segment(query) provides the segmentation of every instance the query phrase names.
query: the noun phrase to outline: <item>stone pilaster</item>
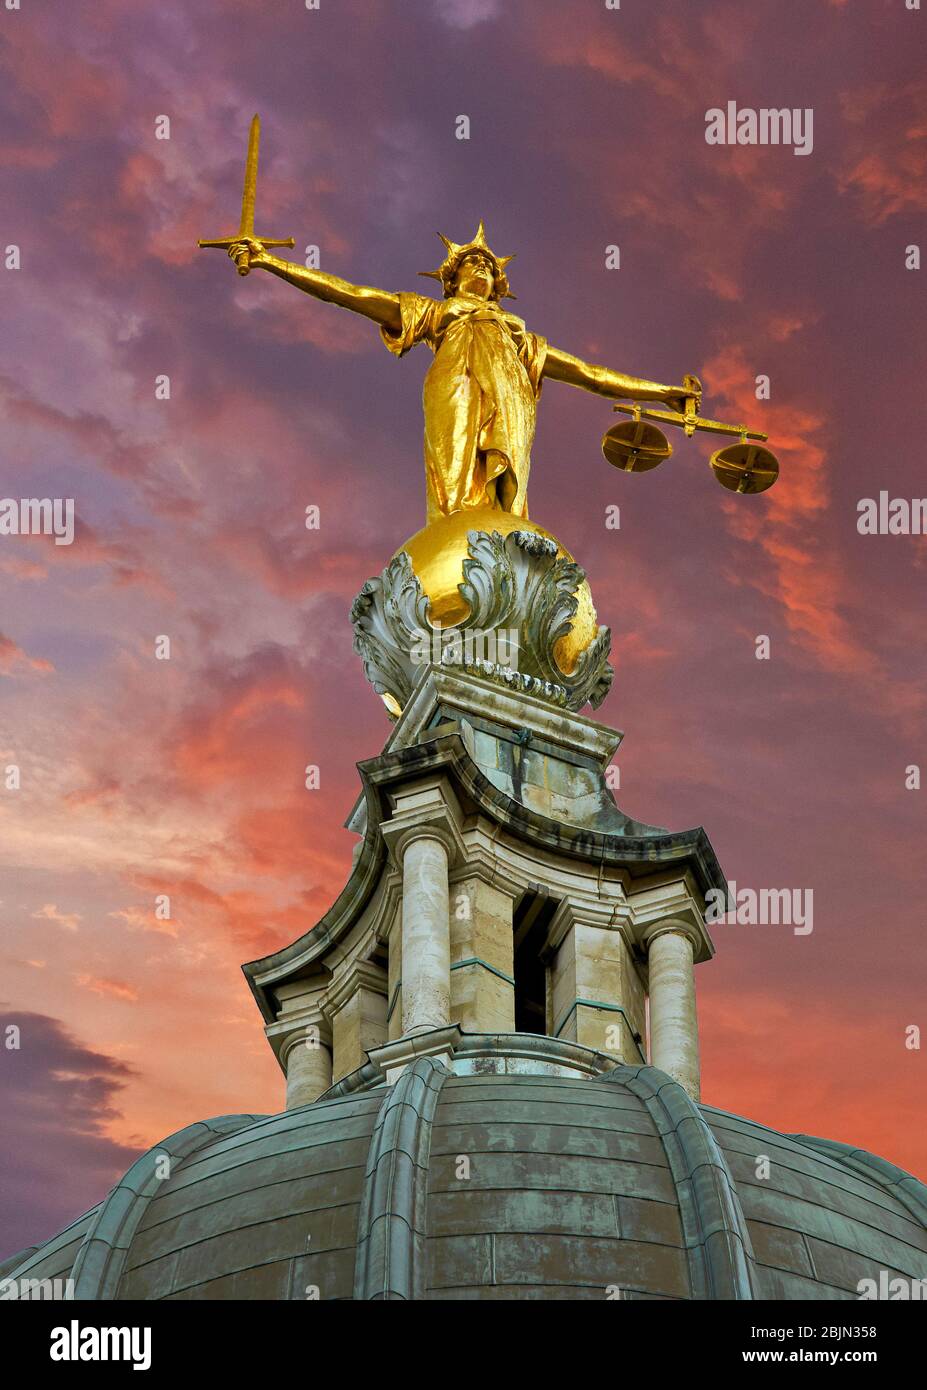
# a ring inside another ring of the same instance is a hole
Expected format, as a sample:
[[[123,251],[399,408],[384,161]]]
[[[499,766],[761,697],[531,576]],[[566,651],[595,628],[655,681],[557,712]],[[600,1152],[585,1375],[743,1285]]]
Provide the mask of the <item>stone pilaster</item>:
[[[643,1062],[644,992],[630,949],[617,921],[605,922],[596,904],[583,905],[565,898],[552,919],[549,938],[553,953],[549,968],[548,1029],[553,1036],[580,1043],[628,1063]]]
[[[400,1037],[402,1033],[402,970],[401,947],[401,920],[402,912],[400,899],[388,937],[389,952],[388,965],[387,1040],[392,1041]]]
[[[513,959],[513,902],[517,890],[505,891],[474,875],[456,880],[451,886],[450,913],[451,975],[451,1019],[467,1032],[490,1033],[515,1031]]]
[[[325,998],[325,1008],[331,1020],[333,1048],[333,1080],[337,1081],[363,1064],[369,1051],[382,1045],[387,1038],[387,975],[384,969],[368,961],[356,961],[350,965]]]

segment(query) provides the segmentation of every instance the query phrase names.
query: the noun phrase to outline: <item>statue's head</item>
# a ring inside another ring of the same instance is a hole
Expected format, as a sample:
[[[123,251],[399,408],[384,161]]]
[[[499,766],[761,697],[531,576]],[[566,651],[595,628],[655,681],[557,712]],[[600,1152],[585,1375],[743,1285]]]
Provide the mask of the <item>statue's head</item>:
[[[480,251],[475,251],[468,254],[460,263],[453,282],[451,294],[468,294],[487,299],[499,297],[496,292],[496,266],[492,258]]]
[[[443,285],[445,298],[464,293],[491,300],[516,297],[511,294],[505,268],[514,256],[498,257],[487,244],[482,220],[470,243],[458,244],[439,234],[447,250],[447,255],[441,266],[435,271],[419,273],[425,276],[439,280]]]

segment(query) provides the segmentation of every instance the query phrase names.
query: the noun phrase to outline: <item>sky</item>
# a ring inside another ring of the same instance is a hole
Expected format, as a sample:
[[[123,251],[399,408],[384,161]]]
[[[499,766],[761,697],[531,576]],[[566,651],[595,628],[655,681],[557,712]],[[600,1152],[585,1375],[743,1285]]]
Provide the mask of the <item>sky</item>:
[[[416,275],[441,261],[437,231],[463,242],[483,217],[529,328],[587,360],[673,384],[692,371],[704,381],[704,413],[768,431],[783,472],[770,493],[738,498],[717,486],[707,465],[712,438],[682,439],[661,469],[635,477],[608,467],[599,442],[615,418],[605,400],[550,381],[542,394],[529,495],[531,514],[579,558],[614,642],[615,685],[595,717],[624,731],[617,801],[633,818],[678,830],[702,824],[737,887],[813,893],[813,930],[718,923],[715,960],[697,967],[705,1101],[776,1127],[853,1142],[926,1177],[925,1035],[925,795],[907,769],[925,764],[925,537],[859,534],[860,500],[924,496],[925,280],[906,250],[927,240],[927,14],[888,0],[583,0],[372,0],[161,3],[24,0],[0,13],[0,315],[0,497],[74,497],[75,540],[0,535],[0,1114],[0,1255],[43,1240],[101,1198],[139,1151],[200,1117],[281,1109],[284,1085],[239,967],[313,927],[346,881],[354,838],[342,825],[359,787],[354,764],[379,752],[391,728],[351,649],[350,601],[424,520],[420,390],[429,352],[390,358],[374,326],[194,244],[236,228],[249,119],[263,118],[256,230],[319,248],[322,269],[389,290],[436,288]],[[706,143],[706,111],[738,107],[813,110],[813,148]],[[305,765],[320,767],[319,789],[304,788]]]

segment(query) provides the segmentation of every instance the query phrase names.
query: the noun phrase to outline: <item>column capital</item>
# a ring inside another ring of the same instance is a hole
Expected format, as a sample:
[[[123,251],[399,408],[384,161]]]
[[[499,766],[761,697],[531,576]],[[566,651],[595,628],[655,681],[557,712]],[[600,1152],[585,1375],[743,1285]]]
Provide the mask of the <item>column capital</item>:
[[[692,943],[696,963],[708,960],[714,955],[714,946],[704,920],[704,905],[690,871],[664,870],[633,886],[630,891],[631,917],[635,939],[642,948],[647,949],[647,938],[665,930],[676,930],[688,935]]]
[[[401,871],[404,854],[410,843],[422,839],[434,839],[443,845],[447,854],[449,869],[465,862],[466,854],[462,832],[463,814],[456,796],[447,780],[443,777],[426,779],[398,790],[391,796],[394,806],[393,816],[381,823],[380,830],[394,865]]]
[[[279,1045],[278,1058],[285,1075],[288,1069],[290,1056],[295,1049],[305,1045],[310,1030],[314,1029],[318,1032],[319,1046],[331,1051],[332,1047],[332,1033],[329,1023],[321,1011],[317,1010],[311,1018],[306,1017],[299,1020],[289,1020],[289,1028]]]
[[[303,1041],[309,1028],[317,1028],[321,1039],[326,1046],[331,1046],[331,1034],[330,1021],[323,1010],[320,990],[312,996],[311,1001],[301,1004],[297,1001],[281,1012],[273,1023],[266,1025],[265,1034],[282,1068],[286,1072],[286,1054],[296,1045]]]
[[[673,917],[656,920],[643,929],[640,936],[641,943],[648,953],[654,940],[660,935],[672,934],[684,937],[690,942],[693,952],[693,957],[697,956],[703,944],[703,935],[693,923],[683,918]]]
[[[301,1031],[288,1036],[284,1041],[280,1056],[285,1069],[286,1081],[286,1109],[291,1110],[312,1103],[332,1085],[333,1053],[330,1035],[324,1039],[319,1028],[320,1038],[314,1046],[309,1046],[305,1026]]]

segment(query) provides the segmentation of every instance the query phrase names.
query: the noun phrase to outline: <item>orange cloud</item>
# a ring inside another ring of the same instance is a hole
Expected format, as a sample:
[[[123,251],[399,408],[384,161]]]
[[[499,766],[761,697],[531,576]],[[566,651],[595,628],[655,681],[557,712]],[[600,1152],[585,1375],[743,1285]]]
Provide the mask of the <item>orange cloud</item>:
[[[94,976],[86,973],[75,976],[77,985],[98,994],[113,998],[125,1002],[138,1002],[139,994],[135,988],[123,982],[106,978]]]
[[[31,914],[34,920],[44,920],[52,922],[67,931],[74,932],[78,931],[78,925],[82,919],[78,913],[71,914],[61,913],[55,903],[46,903],[38,910]]]
[[[865,223],[878,227],[898,214],[927,212],[927,123],[912,122],[912,112],[923,111],[927,102],[927,82],[919,81],[898,86],[885,83],[873,83],[842,94],[839,102],[847,129],[846,149],[838,176],[838,187],[841,193],[851,195]]]

